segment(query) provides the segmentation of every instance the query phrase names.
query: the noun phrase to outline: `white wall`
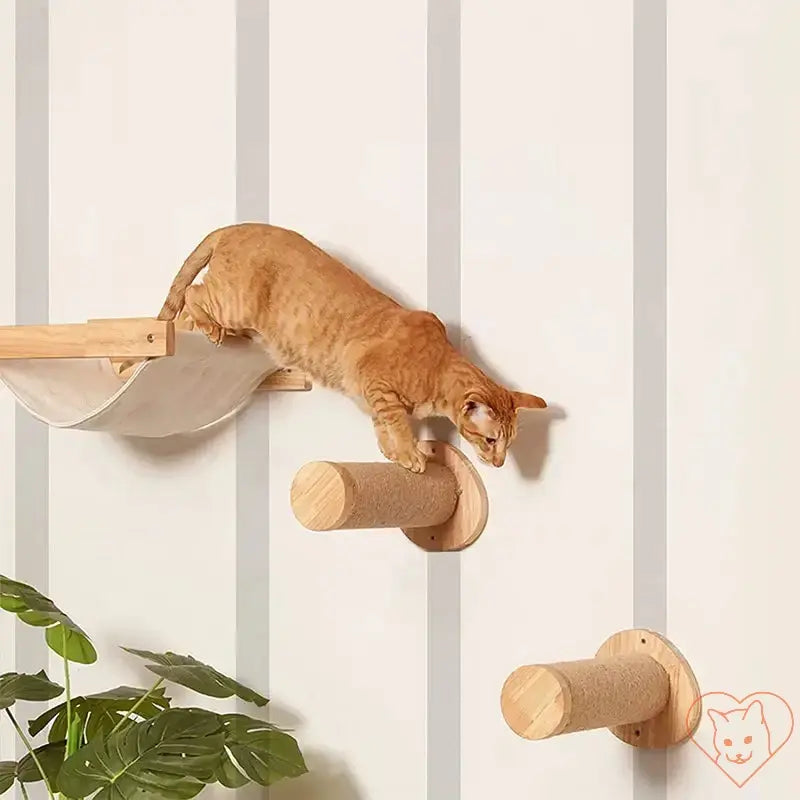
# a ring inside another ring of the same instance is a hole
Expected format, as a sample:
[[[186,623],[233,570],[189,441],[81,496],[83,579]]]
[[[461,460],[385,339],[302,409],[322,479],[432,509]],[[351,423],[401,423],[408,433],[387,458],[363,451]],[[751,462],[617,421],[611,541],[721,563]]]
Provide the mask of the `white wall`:
[[[108,2],[103,1],[51,3],[50,26],[51,132],[51,240],[50,313],[52,322],[79,321],[98,316],[140,316],[156,313],[179,263],[210,228],[234,218],[234,2]],[[116,649],[120,645],[187,652],[232,674],[235,669],[234,431],[230,425],[216,435],[200,441],[134,442],[67,431],[52,431],[50,451],[50,594],[96,639],[101,663],[75,671],[77,685],[91,688],[150,680],[138,661]]]
[[[702,4],[671,3],[669,19],[668,189],[669,411],[669,632],[691,656],[704,691],[727,691],[739,697],[759,690],[778,693],[800,713],[796,665],[800,650],[796,637],[796,574],[799,557],[796,478],[800,431],[797,419],[800,272],[798,268],[797,223],[800,213],[800,91],[797,84],[800,7],[790,0],[770,2],[711,0]],[[796,734],[783,751],[740,792],[695,752],[682,753],[673,759],[670,797],[683,800],[713,796],[787,797],[798,792],[797,759],[800,743]]]
[[[313,535],[298,526],[289,507],[289,487],[295,471],[308,460],[372,460],[379,457],[370,421],[350,401],[319,389],[309,395],[274,397],[271,418],[270,680],[276,702],[304,721],[303,732],[312,763],[326,778],[313,778],[273,791],[277,797],[360,798],[405,798],[425,796],[426,642],[426,558],[398,532]],[[337,254],[370,271],[382,284],[411,303],[424,306],[426,281],[425,178],[425,2],[418,0],[401,5],[350,0],[326,4],[310,0],[276,0],[270,4],[270,205],[272,221],[298,230]]]
[[[604,731],[533,745],[513,735],[499,714],[499,691],[511,671],[519,665],[591,656],[610,632],[629,626],[632,613],[632,196],[632,52],[630,3],[575,0],[554,4],[471,1],[463,4],[462,50],[463,154],[463,325],[479,354],[512,386],[544,396],[567,416],[546,428],[526,422],[513,459],[501,471],[480,467],[492,504],[486,533],[463,557],[463,798],[471,800],[489,796],[585,797],[602,785],[605,797],[630,797],[629,754]]]
[[[269,475],[237,474],[235,423],[196,439],[139,444],[88,433],[53,431],[50,438],[49,594],[95,637],[102,662],[74,674],[80,690],[147,680],[141,667],[117,651],[118,644],[188,652],[233,674],[241,636],[268,637],[270,674],[263,677],[275,720],[295,726],[312,774],[272,790],[274,800],[467,800],[526,797],[652,800],[724,797],[735,790],[691,744],[671,754],[668,786],[640,771],[632,751],[603,730],[533,744],[515,737],[500,717],[499,693],[506,676],[520,664],[584,657],[633,620],[634,332],[633,57],[636,33],[630,0],[465,0],[461,4],[461,315],[467,350],[516,388],[544,395],[560,417],[547,426],[528,421],[504,469],[481,468],[492,509],[480,542],[460,556],[462,620],[451,633],[461,652],[460,746],[445,755],[461,766],[460,798],[431,795],[429,721],[434,703],[428,681],[429,559],[395,531],[312,534],[296,524],[288,504],[291,477],[306,460],[377,460],[372,426],[350,402],[324,390],[260,398],[269,408]],[[669,561],[668,565],[669,635],[689,657],[705,690],[775,691],[794,703],[792,570],[797,562],[792,457],[800,444],[794,418],[798,283],[793,232],[800,212],[796,50],[800,13],[793,0],[712,0],[669,3],[668,186]],[[208,230],[236,219],[236,1],[232,0],[60,0],[50,10],[50,313],[52,322],[155,313],[182,259]],[[247,100],[269,104],[270,221],[295,228],[349,261],[408,304],[423,307],[436,263],[426,263],[429,175],[427,0],[270,0],[269,92]],[[264,485],[264,620],[238,620],[237,491],[246,481]],[[0,280],[0,324],[13,321],[14,71],[0,68],[0,177]],[[5,392],[0,397],[0,568],[12,572],[14,545],[26,532],[14,529],[13,410]],[[796,739],[739,797],[789,797],[795,787]],[[13,65],[14,15],[10,1],[0,8],[0,59]],[[9,619],[0,616],[0,672],[13,667]]]

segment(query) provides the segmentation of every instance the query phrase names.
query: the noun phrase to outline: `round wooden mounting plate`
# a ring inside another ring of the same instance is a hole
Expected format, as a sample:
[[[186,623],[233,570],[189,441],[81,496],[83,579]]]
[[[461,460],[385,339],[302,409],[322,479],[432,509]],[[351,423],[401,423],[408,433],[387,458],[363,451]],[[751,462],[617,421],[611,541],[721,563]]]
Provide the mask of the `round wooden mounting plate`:
[[[633,629],[619,632],[611,636],[598,650],[597,657],[603,657],[635,653],[649,655],[663,667],[667,674],[670,684],[670,695],[667,705],[657,716],[647,721],[617,726],[609,729],[617,737],[630,745],[651,749],[666,748],[680,743],[687,739],[696,731],[701,718],[702,702],[697,702],[700,696],[700,689],[689,663],[672,643],[656,632],[646,629]]]
[[[428,455],[428,460],[448,467],[456,477],[458,500],[454,514],[444,523],[434,526],[403,529],[403,533],[413,542],[426,551],[437,552],[462,550],[474,543],[483,531],[488,517],[488,497],[480,476],[470,461],[460,450],[445,442],[439,441],[419,441],[419,448]]]

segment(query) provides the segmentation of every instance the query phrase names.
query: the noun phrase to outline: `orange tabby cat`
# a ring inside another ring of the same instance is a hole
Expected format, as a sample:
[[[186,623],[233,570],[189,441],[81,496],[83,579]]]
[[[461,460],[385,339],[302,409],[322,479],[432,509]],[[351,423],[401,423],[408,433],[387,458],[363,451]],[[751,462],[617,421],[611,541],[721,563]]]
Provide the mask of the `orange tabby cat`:
[[[432,313],[405,308],[296,232],[265,224],[247,223],[220,228],[207,236],[188,257],[173,282],[158,319],[173,320],[183,309],[212,341],[219,343],[227,334],[259,338],[278,363],[303,369],[318,383],[363,401],[371,415],[380,450],[386,458],[414,472],[425,471],[426,458],[417,446],[408,415],[421,418],[436,414],[449,417],[483,462],[499,467],[505,462],[507,449],[517,434],[517,410],[546,408],[544,399],[506,389],[489,378],[449,343],[443,323]],[[201,283],[192,283],[205,266],[209,268]]]

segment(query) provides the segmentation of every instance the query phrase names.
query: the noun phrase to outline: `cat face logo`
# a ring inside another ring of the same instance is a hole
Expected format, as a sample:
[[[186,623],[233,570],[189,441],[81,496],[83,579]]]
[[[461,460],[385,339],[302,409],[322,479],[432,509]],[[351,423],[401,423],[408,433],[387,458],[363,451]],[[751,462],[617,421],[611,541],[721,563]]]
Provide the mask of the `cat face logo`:
[[[793,713],[785,700],[776,694],[765,692],[751,694],[740,700],[728,693],[716,692],[702,695],[694,704],[701,702],[706,710],[696,731],[691,735],[691,739],[706,756],[736,785],[741,788],[774,757],[790,738],[794,727]],[[692,719],[693,706],[686,719]]]

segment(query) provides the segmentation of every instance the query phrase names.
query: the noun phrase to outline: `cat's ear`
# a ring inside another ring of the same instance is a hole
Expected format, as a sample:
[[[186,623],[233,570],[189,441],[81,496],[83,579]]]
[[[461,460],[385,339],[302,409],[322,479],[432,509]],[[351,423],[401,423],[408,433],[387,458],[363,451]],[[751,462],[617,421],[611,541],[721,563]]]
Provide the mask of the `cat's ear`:
[[[764,712],[762,704],[759,700],[755,700],[746,708],[743,719],[749,722],[764,722]]]
[[[467,397],[461,407],[461,413],[475,422],[485,422],[496,417],[494,409],[490,406],[478,399],[473,397]]]
[[[713,724],[715,729],[720,725],[728,722],[728,718],[724,713],[714,709],[709,709],[707,713]]]
[[[477,423],[487,421],[496,417],[496,412],[487,404],[483,398],[475,394],[469,394],[464,400],[462,406],[462,413]]]
[[[546,401],[540,397],[530,394],[522,392],[512,391],[512,396],[516,410],[525,409],[540,409],[548,407]]]

